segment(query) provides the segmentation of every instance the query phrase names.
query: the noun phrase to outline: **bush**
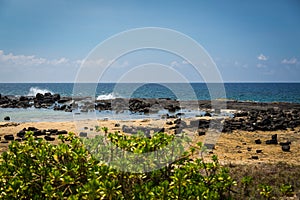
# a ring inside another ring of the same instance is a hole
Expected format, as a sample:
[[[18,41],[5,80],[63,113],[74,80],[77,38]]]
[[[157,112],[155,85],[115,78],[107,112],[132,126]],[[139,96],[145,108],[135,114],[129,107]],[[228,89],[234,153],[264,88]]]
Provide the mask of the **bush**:
[[[112,156],[121,152],[110,152],[111,146],[103,144],[107,141],[106,137],[99,136],[94,139],[89,139],[81,140],[71,133],[67,136],[59,135],[60,143],[55,145],[43,140],[34,138],[33,133],[29,132],[26,134],[27,140],[23,142],[12,142],[9,147],[8,151],[3,153],[0,158],[0,199],[230,199],[232,188],[236,183],[229,175],[229,171],[218,163],[217,157],[213,156],[212,162],[206,163],[201,159],[190,159],[189,155],[195,153],[195,147],[188,151],[182,154],[183,156],[161,168],[152,171],[140,173],[132,173],[118,170],[106,162],[112,161]],[[174,137],[163,133],[157,133],[151,138],[146,138],[134,136],[126,136],[116,133],[108,135],[108,140],[112,144],[118,144],[120,149],[126,149],[135,154],[140,154],[144,152],[153,151],[162,147],[166,147],[169,142],[174,141]],[[173,149],[173,145],[168,145],[171,151],[181,151],[185,148]],[[132,154],[124,154],[126,158],[131,159]],[[182,144],[175,141],[174,145],[178,147]],[[87,149],[95,151],[91,155]],[[196,148],[199,151],[201,151],[201,145]],[[108,153],[105,158],[105,152]]]

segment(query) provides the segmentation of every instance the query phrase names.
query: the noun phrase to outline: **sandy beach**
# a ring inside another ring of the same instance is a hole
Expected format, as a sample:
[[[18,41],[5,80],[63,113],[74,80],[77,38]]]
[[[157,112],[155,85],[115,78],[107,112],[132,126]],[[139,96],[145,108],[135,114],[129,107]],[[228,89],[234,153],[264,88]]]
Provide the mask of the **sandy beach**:
[[[269,163],[275,163],[282,162],[291,164],[300,165],[300,127],[296,127],[295,129],[291,130],[263,131],[254,131],[252,132],[239,130],[235,130],[230,133],[217,133],[215,149],[207,153],[207,156],[213,155],[217,155],[221,163],[226,164],[246,164]],[[17,138],[17,133],[25,128],[34,127],[40,130],[47,130],[52,129],[65,130],[69,132],[75,132],[78,136],[80,132],[87,132],[89,137],[100,133],[95,132],[95,122],[101,127],[107,127],[111,133],[117,131],[122,133],[122,127],[127,126],[154,128],[164,128],[169,134],[173,134],[170,123],[176,119],[161,119],[157,120],[147,119],[142,119],[140,120],[130,120],[126,121],[108,120],[99,120],[96,122],[91,120],[87,120],[78,122],[71,121],[67,122],[28,122],[24,123],[4,122],[0,122],[0,135],[1,139],[0,148],[0,153],[6,150],[10,141],[6,142],[3,135],[12,134]],[[273,134],[278,134],[278,142],[291,141],[291,150],[288,152],[284,152],[279,144],[266,145],[265,141],[269,140]],[[197,130],[188,128],[182,130],[190,136],[194,144],[200,141],[203,142],[209,139],[210,135],[207,132],[206,135],[199,136]],[[181,123],[190,124],[191,119],[183,119]],[[262,144],[256,144],[254,140],[261,139]],[[258,159],[253,159],[252,156],[258,156]],[[203,117],[197,119],[204,119]],[[37,136],[42,138],[44,136]],[[56,143],[57,139],[53,142]],[[52,136],[56,138],[58,136]]]

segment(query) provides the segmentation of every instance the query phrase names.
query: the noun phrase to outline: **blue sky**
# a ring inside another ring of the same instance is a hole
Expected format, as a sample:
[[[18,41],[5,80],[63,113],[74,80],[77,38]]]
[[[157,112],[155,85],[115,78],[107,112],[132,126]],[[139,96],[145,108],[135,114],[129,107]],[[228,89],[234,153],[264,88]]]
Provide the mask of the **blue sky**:
[[[0,82],[73,82],[82,61],[94,47],[108,38],[120,32],[135,28],[150,27],[160,27],[172,29],[183,33],[194,39],[205,48],[217,65],[222,77],[225,82],[300,82],[300,2],[296,0],[260,0],[242,1],[238,0],[218,1],[214,0],[206,1],[186,1],[170,0],[160,1],[156,0],[150,1],[140,0],[116,1],[42,0],[0,0]],[[183,65],[182,61],[172,56],[159,55],[155,55],[161,63],[176,67]],[[113,70],[120,73],[124,73],[124,66],[129,67],[132,63],[133,55],[130,59],[123,58],[117,61]],[[188,79],[193,82],[201,80],[198,76],[193,76],[193,70],[185,68],[184,72]],[[138,56],[139,64],[150,60],[143,60],[147,52],[144,52],[144,56]],[[112,73],[107,75],[107,80],[115,81]]]

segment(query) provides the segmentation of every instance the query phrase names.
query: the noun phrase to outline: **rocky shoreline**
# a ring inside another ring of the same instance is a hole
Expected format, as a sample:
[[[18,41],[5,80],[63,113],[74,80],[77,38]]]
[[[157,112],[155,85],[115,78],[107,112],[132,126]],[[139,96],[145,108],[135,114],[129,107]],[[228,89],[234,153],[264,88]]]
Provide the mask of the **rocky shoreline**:
[[[70,97],[63,97],[59,94],[54,94],[48,93],[42,94],[38,93],[35,97],[25,96],[16,97],[14,96],[2,96],[0,93],[0,108],[28,108],[33,107],[37,109],[44,108],[58,111],[73,112],[73,111],[80,112],[101,111],[112,110],[117,112],[121,112],[128,110],[132,113],[138,113],[147,114],[156,113],[162,110],[167,110],[169,114],[161,117],[168,118],[180,118],[184,114],[179,112],[181,109],[192,110],[202,110],[206,111],[205,116],[210,117],[220,114],[220,110],[212,108],[212,102],[207,100],[191,101],[181,101],[169,99],[140,99],[142,98],[124,99],[120,98],[109,100],[99,100],[93,101],[87,98],[79,98],[73,99]],[[300,104],[296,103],[275,102],[273,103],[245,102],[225,100],[219,100],[226,109],[234,110],[233,117],[224,119],[222,122],[222,132],[232,132],[233,130],[256,131],[271,131],[293,129],[298,126],[300,126]],[[198,120],[199,129],[208,129],[210,120],[204,121]],[[177,123],[180,129],[184,128],[182,124],[181,125]],[[4,120],[9,120],[9,115]],[[217,120],[217,125],[222,120]]]

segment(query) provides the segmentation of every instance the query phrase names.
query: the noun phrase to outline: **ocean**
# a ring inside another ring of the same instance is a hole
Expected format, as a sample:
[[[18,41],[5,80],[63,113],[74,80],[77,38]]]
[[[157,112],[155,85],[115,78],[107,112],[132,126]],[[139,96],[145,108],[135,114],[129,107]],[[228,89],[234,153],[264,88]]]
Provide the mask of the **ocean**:
[[[73,96],[93,96],[97,99],[130,98],[167,98],[181,100],[210,100],[211,98],[207,85],[204,83],[177,83],[159,84],[153,83],[149,84],[121,83],[123,84],[110,83],[92,84],[88,83],[80,85],[80,90],[74,90],[74,83],[0,83],[0,94],[3,96],[7,95],[14,96],[34,96],[38,93],[44,93],[49,92],[53,94],[58,93],[62,96],[72,97]],[[224,83],[225,94],[221,93],[220,99],[225,99],[242,101],[265,102],[283,102],[300,103],[300,83]],[[10,116],[12,121],[19,122],[55,121],[70,121],[74,119],[74,114],[60,111],[54,111],[51,109],[36,109],[34,108],[24,109],[0,108],[0,120],[2,122],[5,116]],[[151,116],[138,114],[126,113],[114,113],[107,111],[98,112],[97,110],[96,114],[99,119],[107,118],[112,119],[137,119],[151,117],[157,118],[166,113],[160,112]],[[202,114],[201,111],[194,112],[190,111],[186,111],[186,116],[194,116],[198,114]],[[82,113],[79,118],[82,119],[88,119],[91,113]]]
[[[85,94],[73,94],[74,83],[0,83],[0,94],[4,95],[25,96],[34,96],[38,93],[46,93],[44,92],[58,93],[62,96],[73,96],[93,94],[98,99],[109,99],[118,97],[122,98],[168,98],[182,100],[210,100],[211,98],[207,87],[205,83],[193,83],[189,84],[185,83],[169,83],[164,85],[151,83],[147,84],[121,83],[123,84],[109,83],[99,83],[96,88],[96,92],[89,91]],[[300,83],[224,83],[224,85],[226,96],[219,97],[232,100],[262,102],[285,102],[300,103]],[[187,90],[187,85],[192,87],[194,94],[191,94],[189,90]],[[87,89],[93,84],[85,83],[83,87]],[[119,90],[115,91],[116,85],[117,85]],[[132,88],[137,88],[133,92]]]

